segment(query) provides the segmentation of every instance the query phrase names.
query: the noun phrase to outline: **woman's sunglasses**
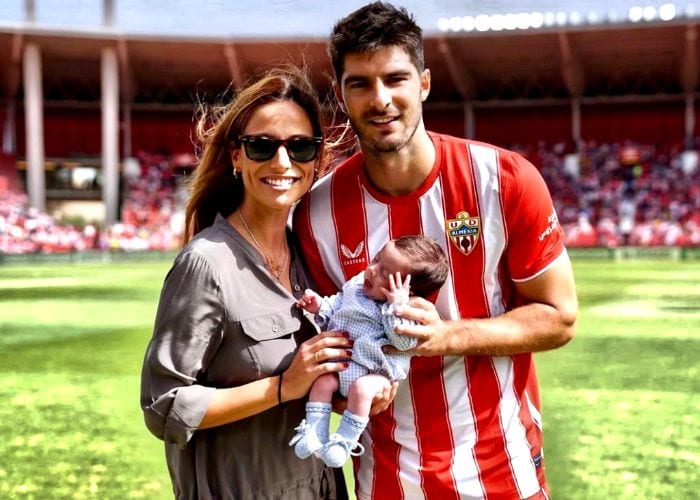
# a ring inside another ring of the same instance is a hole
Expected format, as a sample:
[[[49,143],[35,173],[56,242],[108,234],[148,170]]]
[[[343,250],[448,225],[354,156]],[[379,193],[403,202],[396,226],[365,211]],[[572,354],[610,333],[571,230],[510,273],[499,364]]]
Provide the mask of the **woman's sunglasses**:
[[[302,162],[308,162],[315,159],[323,140],[321,137],[295,137],[283,140],[262,136],[239,136],[238,140],[243,144],[246,155],[250,160],[261,162],[271,160],[276,154],[281,144],[284,146],[289,156],[293,161]]]

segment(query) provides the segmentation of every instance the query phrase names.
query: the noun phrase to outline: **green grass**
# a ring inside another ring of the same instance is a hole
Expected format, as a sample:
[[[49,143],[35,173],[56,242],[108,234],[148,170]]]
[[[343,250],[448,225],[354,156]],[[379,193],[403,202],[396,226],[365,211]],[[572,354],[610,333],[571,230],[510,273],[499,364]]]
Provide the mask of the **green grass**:
[[[0,498],[98,498],[103,499],[172,498],[161,443],[146,432],[138,404],[140,366],[154,316],[159,290],[170,261],[0,267],[0,437]],[[700,349],[700,267],[697,262],[579,262],[575,264],[581,311],[578,334],[571,344],[561,349],[537,355],[545,418],[545,448],[548,476],[555,499],[642,498],[646,499],[695,498],[700,485],[700,379],[697,367]]]

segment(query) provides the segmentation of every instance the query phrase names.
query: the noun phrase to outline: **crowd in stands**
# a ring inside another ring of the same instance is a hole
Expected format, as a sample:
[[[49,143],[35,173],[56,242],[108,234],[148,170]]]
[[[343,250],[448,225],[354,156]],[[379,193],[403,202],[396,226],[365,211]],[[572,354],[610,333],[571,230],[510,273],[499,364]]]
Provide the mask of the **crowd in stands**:
[[[629,143],[603,144],[588,142],[579,145],[577,152],[572,154],[562,145],[549,146],[542,144],[530,149],[517,148],[540,169],[553,195],[559,220],[566,233],[569,246],[700,246],[700,168],[695,151]],[[195,159],[143,153],[123,166],[123,196],[119,223],[103,228],[89,222],[81,226],[62,224],[47,214],[29,207],[26,194],[0,189],[0,253],[47,253],[80,251],[90,249],[120,251],[151,250],[175,250],[180,246],[184,227],[184,200],[186,193],[182,186],[183,173],[190,170]]]
[[[62,224],[46,213],[29,207],[27,195],[9,190],[0,192],[0,253],[52,253],[91,250],[135,251],[140,250],[175,250],[181,245],[184,226],[184,190],[182,184],[182,166],[187,164],[190,171],[193,158],[175,158],[167,156],[143,153],[134,161],[125,162],[122,174],[124,194],[121,205],[120,222],[101,228],[89,221],[79,227],[72,224]]]
[[[553,148],[539,147],[535,153],[533,160],[538,166],[553,194],[559,220],[565,230],[569,247],[590,246],[609,247],[628,246],[700,246],[700,173],[696,151],[630,143],[597,145],[594,141],[580,144],[576,155],[563,154],[563,146]]]

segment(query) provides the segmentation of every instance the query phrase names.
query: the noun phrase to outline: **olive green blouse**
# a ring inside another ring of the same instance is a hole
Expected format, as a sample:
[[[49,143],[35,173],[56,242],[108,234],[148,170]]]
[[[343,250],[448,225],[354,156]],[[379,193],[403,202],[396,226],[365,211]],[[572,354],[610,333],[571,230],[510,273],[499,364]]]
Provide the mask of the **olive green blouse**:
[[[308,315],[294,305],[307,286],[307,279],[297,255],[292,260],[290,275],[293,291],[292,295],[266,272],[262,256],[219,214],[212,226],[202,231],[180,252],[166,277],[161,294],[152,338],[146,352],[142,370],[141,404],[148,429],[165,443],[165,453],[176,499],[313,499],[345,497],[344,485],[336,485],[333,472],[313,457],[303,460],[297,458],[288,443],[295,433],[294,428],[304,417],[304,399],[292,401],[251,417],[212,429],[196,430],[216,389],[236,386],[281,373],[288,367],[299,344],[317,332]]]

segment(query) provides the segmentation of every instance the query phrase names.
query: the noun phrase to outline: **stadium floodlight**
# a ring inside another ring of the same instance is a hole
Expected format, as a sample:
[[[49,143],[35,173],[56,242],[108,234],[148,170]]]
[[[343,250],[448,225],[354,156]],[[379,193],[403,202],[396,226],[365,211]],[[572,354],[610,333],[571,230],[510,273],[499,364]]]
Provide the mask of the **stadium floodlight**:
[[[601,22],[601,18],[600,14],[596,11],[589,11],[586,16],[586,20],[588,24],[597,24]]]
[[[548,27],[550,27],[554,26],[556,20],[555,18],[555,14],[551,12],[546,12],[544,15],[544,25]]]
[[[504,26],[506,30],[513,30],[517,29],[518,25],[518,18],[517,14],[513,13],[507,13],[504,17]]]
[[[634,6],[629,9],[628,14],[628,18],[630,22],[635,23],[636,23],[642,20],[643,12],[643,11],[642,7],[638,6]]]
[[[656,8],[653,6],[646,6],[643,10],[642,16],[645,21],[650,22],[648,21],[653,21],[656,17]]]
[[[489,21],[490,29],[494,31],[500,31],[504,29],[505,22],[504,15],[500,14],[495,14],[490,16]]]
[[[438,30],[442,32],[445,32],[449,30],[449,21],[446,17],[442,17],[438,19]]]
[[[449,30],[451,31],[458,32],[462,30],[463,25],[461,16],[454,16],[449,18]]]
[[[673,20],[676,16],[676,7],[673,3],[668,3],[660,6],[658,11],[659,17],[662,21],[668,21]]]
[[[475,26],[476,30],[481,32],[488,31],[490,28],[489,16],[485,14],[481,14],[475,17]]]
[[[530,27],[536,29],[538,29],[542,27],[544,23],[544,15],[540,12],[532,12],[530,15]]]
[[[474,30],[475,28],[475,18],[472,16],[463,16],[462,19],[462,29],[465,31],[470,32]]]
[[[574,11],[569,14],[569,20],[570,24],[575,25],[577,25],[582,24],[583,20],[581,15],[578,11]]]
[[[518,13],[517,16],[517,27],[518,29],[522,29],[524,30],[529,28],[530,26],[530,17],[528,13]]]
[[[619,12],[615,9],[609,9],[607,13],[607,17],[608,21],[612,23],[616,23],[620,21],[621,20],[621,16]]]
[[[555,18],[556,16],[556,23],[558,26],[562,26],[566,25],[567,21],[567,14],[564,12],[557,12]]]

